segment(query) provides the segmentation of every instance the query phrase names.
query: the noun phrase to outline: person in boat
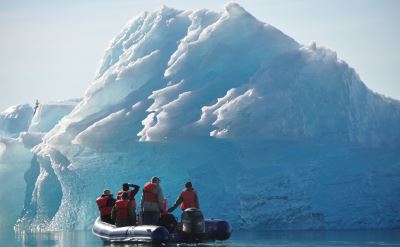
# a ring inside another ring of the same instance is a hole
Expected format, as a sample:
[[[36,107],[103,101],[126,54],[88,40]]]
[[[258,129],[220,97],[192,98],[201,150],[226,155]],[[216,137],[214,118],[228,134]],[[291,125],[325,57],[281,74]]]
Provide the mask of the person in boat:
[[[140,186],[136,185],[137,184],[123,183],[122,186],[122,190],[118,192],[117,196],[117,200],[119,200],[122,198],[122,194],[126,192],[129,196],[129,200],[135,213],[135,223],[136,221],[136,202],[135,197],[139,190]],[[134,189],[133,190],[129,190],[130,187]]]
[[[150,182],[147,182],[144,186],[142,195],[141,200],[141,211],[143,219],[142,223],[145,225],[157,225],[159,221],[160,217],[160,212],[165,212],[164,205],[164,198],[162,190],[160,184],[160,179],[157,177],[152,177]]]
[[[125,183],[123,184],[122,185],[122,190],[118,192],[117,197],[118,200],[121,199],[122,193],[127,192],[129,193],[130,197],[132,197],[134,201],[135,194],[136,195],[139,190],[140,186],[139,186],[135,184]],[[129,190],[130,187],[133,187],[133,190]]]
[[[184,189],[179,196],[173,206],[168,209],[168,212],[173,212],[180,204],[182,211],[183,211],[188,208],[195,208],[200,209],[198,197],[196,192],[192,186],[192,183],[189,181],[185,183],[185,187]]]
[[[116,202],[113,208],[112,207],[111,217],[115,222],[116,227],[118,227],[131,226],[136,224],[136,218],[135,211],[131,203],[130,202],[130,196],[128,192],[124,192],[121,196],[121,199],[116,201]]]
[[[97,198],[96,202],[98,206],[100,213],[100,217],[102,221],[112,224],[114,224],[114,222],[111,217],[111,213],[112,209],[115,204],[116,200],[115,199],[111,193],[110,190],[106,189],[105,189],[102,195],[98,198]]]

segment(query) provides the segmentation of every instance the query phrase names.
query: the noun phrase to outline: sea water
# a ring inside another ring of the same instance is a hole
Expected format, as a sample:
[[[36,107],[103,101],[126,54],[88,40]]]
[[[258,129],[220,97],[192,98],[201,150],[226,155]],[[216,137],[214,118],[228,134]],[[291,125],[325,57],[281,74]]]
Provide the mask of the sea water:
[[[230,239],[226,241],[220,241],[204,244],[199,244],[194,246],[248,247],[259,247],[263,246],[274,247],[292,246],[307,247],[327,246],[336,247],[343,246],[347,247],[364,246],[400,246],[400,229],[396,230],[365,230],[317,231],[265,231],[261,232],[251,231],[234,231]],[[41,246],[45,247],[54,246],[116,246],[136,246],[140,247],[153,246],[158,245],[134,244],[105,244],[98,238],[89,231],[62,231],[60,232],[30,233],[17,232],[11,235],[9,231],[5,237],[4,232],[0,232],[0,246]],[[189,246],[184,244],[175,244],[167,246]]]

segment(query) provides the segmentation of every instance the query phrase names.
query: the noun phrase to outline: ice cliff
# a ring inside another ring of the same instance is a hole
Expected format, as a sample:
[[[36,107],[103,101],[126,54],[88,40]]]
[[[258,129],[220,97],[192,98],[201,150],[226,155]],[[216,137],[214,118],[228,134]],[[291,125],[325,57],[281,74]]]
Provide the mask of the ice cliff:
[[[221,14],[207,10],[183,11],[164,7],[154,12],[145,12],[128,23],[112,41],[103,58],[94,81],[87,90],[82,101],[51,130],[47,119],[41,124],[31,124],[30,130],[46,132],[41,143],[32,148],[33,156],[26,178],[24,213],[18,224],[42,229],[89,229],[98,213],[94,201],[104,188],[109,188],[116,193],[122,183],[126,181],[143,185],[153,174],[161,177],[163,190],[170,202],[175,199],[186,180],[191,180],[198,191],[202,209],[206,217],[225,218],[237,228],[294,229],[390,228],[400,226],[400,102],[374,93],[367,88],[353,69],[338,57],[334,51],[315,45],[301,45],[274,27],[259,21],[237,4],[229,3]],[[26,130],[26,124],[13,132]]]
[[[45,134],[66,115],[70,113],[80,100],[65,100],[67,101],[47,102],[39,105],[35,114],[33,108],[27,104],[18,105],[10,107],[5,111],[0,114],[0,180],[2,187],[0,194],[0,200],[2,201],[4,210],[0,211],[0,231],[7,231],[16,221],[20,217],[25,205],[29,205],[29,203],[32,199],[32,191],[39,173],[39,167],[33,165],[36,161],[34,154],[30,151],[33,147],[41,143]]]
[[[0,136],[7,137],[18,137],[19,133],[27,130],[30,124],[31,120],[33,116],[33,108],[27,104],[19,105],[10,107],[0,114]]]

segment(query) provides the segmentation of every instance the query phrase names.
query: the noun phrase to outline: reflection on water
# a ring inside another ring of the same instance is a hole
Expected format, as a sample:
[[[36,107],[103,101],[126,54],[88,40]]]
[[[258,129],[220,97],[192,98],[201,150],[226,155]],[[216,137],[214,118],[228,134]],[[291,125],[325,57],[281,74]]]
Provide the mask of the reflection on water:
[[[17,242],[17,246],[41,246],[45,247],[56,246],[103,246],[103,242],[98,239],[92,235],[91,231],[61,231],[59,232],[52,232],[34,233],[20,232],[16,234]]]
[[[343,230],[341,231],[279,231],[257,232],[247,232],[245,231],[234,234],[230,240],[232,244],[229,246],[268,246],[272,247],[293,246],[343,246],[400,246],[400,230],[362,230],[354,231],[356,230],[347,231]]]
[[[198,247],[208,247],[212,246],[225,247],[259,247],[263,246],[274,247],[292,246],[301,247],[306,247],[329,246],[336,247],[343,246],[347,247],[366,246],[400,246],[400,229],[398,230],[371,230],[349,231],[274,231],[262,232],[246,231],[234,232],[228,241],[196,245]],[[2,231],[0,234],[0,246],[41,246],[45,247],[54,246],[98,246],[102,247],[115,246],[127,246],[148,247],[152,246],[156,247],[156,245],[137,244],[105,244],[91,233],[91,231],[70,231],[37,233],[22,233],[12,234]],[[175,244],[170,246],[193,246],[195,245]]]

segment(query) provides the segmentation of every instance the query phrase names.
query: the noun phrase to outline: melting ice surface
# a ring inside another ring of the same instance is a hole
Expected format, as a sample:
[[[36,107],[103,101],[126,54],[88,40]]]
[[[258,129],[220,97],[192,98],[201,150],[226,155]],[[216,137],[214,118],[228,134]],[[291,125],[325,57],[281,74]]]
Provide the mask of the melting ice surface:
[[[42,108],[32,119],[32,111],[24,111],[25,107],[16,107],[0,115],[0,127],[4,137],[0,140],[1,200],[11,193],[18,195],[6,203],[6,208],[13,208],[13,213],[1,212],[2,227],[17,223],[18,227],[44,230],[89,229],[98,213],[94,201],[105,187],[116,193],[124,181],[143,185],[153,175],[161,177],[164,193],[170,202],[176,198],[186,180],[191,180],[198,192],[202,209],[206,217],[222,218],[231,222],[235,229],[346,229],[397,228],[400,224],[400,102],[374,93],[367,88],[353,69],[330,50],[313,44],[309,46],[301,45],[274,27],[259,21],[237,4],[229,3],[221,14],[210,10],[183,11],[164,7],[154,12],[146,12],[130,21],[112,41],[103,58],[95,79],[81,101],[63,102]],[[11,173],[14,177],[12,181],[5,182]]]

